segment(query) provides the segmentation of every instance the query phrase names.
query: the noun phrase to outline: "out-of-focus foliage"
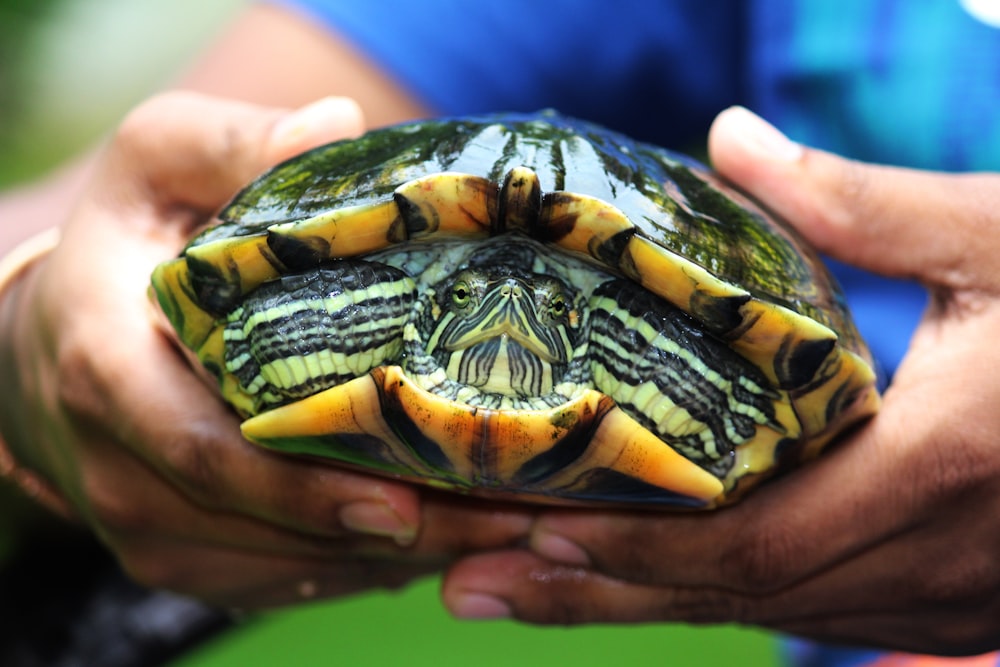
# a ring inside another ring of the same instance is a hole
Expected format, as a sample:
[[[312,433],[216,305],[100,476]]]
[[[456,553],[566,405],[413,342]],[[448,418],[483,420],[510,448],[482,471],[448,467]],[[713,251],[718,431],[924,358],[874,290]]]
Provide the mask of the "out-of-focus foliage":
[[[103,0],[0,0],[0,187],[29,180],[89,146],[111,129],[130,108],[157,91],[170,86],[244,5],[247,0]]]
[[[24,103],[32,48],[43,24],[65,0],[0,0],[0,155],[5,154],[5,150],[26,107]],[[0,175],[6,170],[0,166]]]

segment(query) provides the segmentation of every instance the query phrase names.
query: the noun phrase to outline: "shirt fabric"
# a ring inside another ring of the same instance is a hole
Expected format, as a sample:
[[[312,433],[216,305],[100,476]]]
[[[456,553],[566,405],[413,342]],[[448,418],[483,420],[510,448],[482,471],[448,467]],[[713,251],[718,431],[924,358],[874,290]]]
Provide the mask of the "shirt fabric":
[[[864,161],[943,171],[1000,170],[1000,29],[973,16],[959,0],[732,0],[660,1],[507,0],[487,3],[464,0],[392,1],[284,0],[344,37],[438,115],[454,115],[553,108],[674,149],[702,154],[711,119],[726,106],[742,103],[800,142]],[[859,327],[887,377],[901,360],[926,300],[921,288],[833,263]],[[794,642],[788,651],[797,664],[821,667],[887,664],[889,657],[872,652],[825,648]]]

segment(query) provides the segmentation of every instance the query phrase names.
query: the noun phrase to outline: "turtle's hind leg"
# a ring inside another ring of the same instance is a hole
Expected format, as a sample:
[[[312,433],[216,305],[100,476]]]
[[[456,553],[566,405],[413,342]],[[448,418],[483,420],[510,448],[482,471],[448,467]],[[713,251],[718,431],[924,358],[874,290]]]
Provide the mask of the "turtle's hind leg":
[[[603,284],[592,294],[590,347],[595,387],[613,398],[621,409],[669,445],[721,479],[726,477],[735,462],[735,450],[757,437],[762,427],[784,436],[797,435],[798,422],[782,423],[788,398],[772,386],[758,369],[728,346],[704,330],[691,316],[628,280],[620,279]]]

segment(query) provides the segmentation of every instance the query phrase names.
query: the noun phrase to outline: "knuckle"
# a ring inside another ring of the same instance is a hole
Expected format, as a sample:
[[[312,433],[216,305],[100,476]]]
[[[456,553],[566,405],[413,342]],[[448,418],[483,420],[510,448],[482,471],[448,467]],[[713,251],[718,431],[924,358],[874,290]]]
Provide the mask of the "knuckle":
[[[150,141],[155,139],[164,119],[175,115],[199,97],[196,93],[176,90],[157,93],[136,106],[126,115],[118,126],[114,136],[114,143],[123,146],[143,148],[150,145]]]
[[[753,521],[741,528],[741,533],[724,553],[720,567],[724,579],[739,591],[752,594],[766,594],[776,592],[794,581],[797,575],[795,563],[799,540],[793,531],[778,524],[763,525]]]
[[[181,487],[187,496],[203,507],[214,509],[222,509],[219,496],[221,480],[220,445],[212,435],[213,429],[196,421],[186,423],[182,431],[173,431],[165,436],[160,446],[163,472],[173,483]]]
[[[854,160],[842,159],[837,162],[838,166],[833,175],[828,204],[819,209],[826,218],[827,225],[839,228],[849,228],[864,223],[873,223],[881,218],[881,198],[877,195],[870,167]]]
[[[116,486],[97,476],[88,476],[84,482],[84,489],[90,514],[104,532],[119,535],[135,535],[144,533],[152,529],[151,521],[152,515],[135,498],[127,497],[117,491]]]
[[[746,598],[738,594],[714,589],[699,588],[697,589],[678,589],[670,598],[664,616],[679,618],[690,624],[746,623],[751,622],[751,607]]]
[[[124,545],[118,551],[119,562],[126,576],[144,587],[156,590],[169,590],[183,593],[192,591],[189,573],[184,566],[170,559],[157,555],[154,550],[137,545]]]
[[[931,608],[956,610],[972,616],[996,604],[997,577],[993,563],[985,558],[973,558],[966,556],[948,563],[931,571],[917,583],[915,594],[918,604]]]
[[[56,363],[58,379],[56,395],[60,407],[70,416],[85,422],[101,422],[107,415],[108,406],[102,397],[106,395],[104,383],[101,375],[92,363],[92,348],[79,336],[69,332],[62,336],[58,347]]]

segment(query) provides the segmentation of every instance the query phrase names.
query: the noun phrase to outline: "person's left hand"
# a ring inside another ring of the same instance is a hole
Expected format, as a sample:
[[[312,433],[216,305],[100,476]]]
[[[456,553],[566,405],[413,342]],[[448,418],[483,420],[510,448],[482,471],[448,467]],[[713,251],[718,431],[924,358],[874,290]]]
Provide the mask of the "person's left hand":
[[[736,506],[708,514],[629,513],[608,511],[548,511],[533,524],[529,550],[510,550],[471,556],[452,568],[445,581],[444,599],[454,614],[465,618],[510,616],[533,623],[642,622],[646,621],[733,622],[765,626],[815,638],[932,653],[961,654],[1000,648],[1000,456],[996,455],[1000,425],[1000,344],[1000,176],[937,174],[859,164],[792,144],[743,109],[720,115],[709,142],[715,168],[795,225],[810,241],[835,258],[887,275],[917,279],[930,289],[932,302],[888,391],[880,414],[817,461],[762,488]]]
[[[221,401],[215,389],[200,381],[165,331],[157,327],[147,291],[153,267],[176,255],[188,238],[244,184],[273,163],[316,145],[359,133],[364,123],[356,104],[344,98],[327,99],[296,110],[266,107],[190,93],[174,92],[155,97],[131,112],[95,159],[93,176],[72,211],[48,204],[33,216],[63,228],[62,241],[50,256],[32,265],[0,294],[0,376],[5,394],[0,406],[0,428],[12,454],[0,451],[0,476],[11,476],[52,507],[75,517],[106,544],[128,575],[149,587],[171,589],[224,607],[257,608],[400,585],[439,568],[455,553],[470,549],[482,538],[491,546],[508,543],[504,524],[523,534],[523,524],[513,512],[453,508],[453,498],[424,501],[411,484],[272,453],[242,439],[237,418]]]

